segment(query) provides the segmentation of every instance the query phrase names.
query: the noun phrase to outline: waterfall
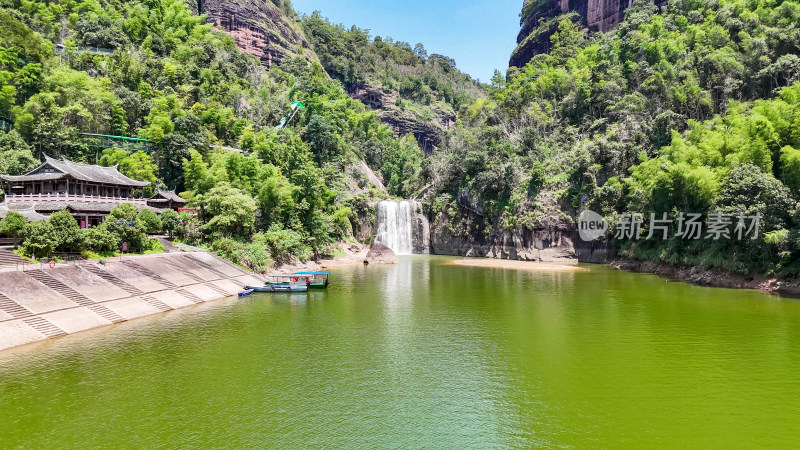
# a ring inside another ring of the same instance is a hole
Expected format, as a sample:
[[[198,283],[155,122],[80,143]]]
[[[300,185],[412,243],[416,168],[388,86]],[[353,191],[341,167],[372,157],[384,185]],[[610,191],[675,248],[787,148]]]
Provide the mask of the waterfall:
[[[413,253],[412,230],[413,207],[411,201],[379,201],[377,207],[377,232],[375,240],[385,245],[394,251],[398,255],[409,255]]]

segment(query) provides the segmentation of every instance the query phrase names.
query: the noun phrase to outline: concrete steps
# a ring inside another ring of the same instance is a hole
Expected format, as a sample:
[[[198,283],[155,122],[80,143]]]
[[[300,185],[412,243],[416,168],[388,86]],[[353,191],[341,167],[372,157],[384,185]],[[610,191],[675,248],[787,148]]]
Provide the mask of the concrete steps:
[[[0,249],[0,266],[9,265],[15,265],[19,263],[30,263],[28,261],[9,250],[4,249]]]
[[[175,292],[187,298],[193,302],[196,303],[202,303],[205,301],[204,300],[196,295],[184,289],[179,289],[175,291]]]
[[[157,281],[165,287],[169,289],[177,289],[178,287],[176,284],[170,281],[150,270],[142,266],[135,262],[131,261],[124,261],[123,264],[124,264],[137,272],[150,278]]]
[[[24,307],[20,305],[4,295],[0,293],[0,310],[10,315],[15,319],[19,319],[31,316],[34,314]]]
[[[95,303],[94,301],[54,278],[42,270],[32,270],[24,272],[36,280],[78,304],[85,307],[101,317],[113,323],[125,321],[126,319],[103,305]]]
[[[26,271],[25,273],[41,283],[69,299],[82,306],[89,306],[94,304],[95,302],[54,278],[40,269]]]
[[[67,333],[49,321],[41,317],[31,317],[22,321],[35,330],[48,337],[52,337],[63,336],[67,334]]]
[[[131,258],[126,261],[110,261],[103,265],[92,263],[71,266],[59,265],[52,269],[45,266],[26,267],[23,271],[7,269],[0,271],[0,350],[16,346],[169,311],[235,295],[240,285],[256,277],[210,253],[164,255]]]
[[[209,281],[197,275],[187,268],[183,266],[177,261],[165,260],[164,263],[178,272],[191,279],[196,282],[205,283],[203,282]]]
[[[182,258],[189,264],[193,264],[201,267],[213,273],[221,278],[226,278],[229,276],[221,272],[211,265],[205,262],[200,260],[199,258],[195,258],[188,255],[183,255]]]
[[[112,274],[93,264],[80,266],[95,275],[133,295],[143,295],[144,292]]]
[[[125,318],[116,313],[105,306],[100,304],[96,304],[86,308],[107,320],[113,323],[121,322],[126,320]]]
[[[230,294],[224,290],[215,285],[211,283],[205,283],[205,286],[214,291],[224,296],[230,296]]]
[[[149,296],[145,296],[139,297],[144,301],[150,305],[158,309],[163,312],[169,311],[175,309],[170,306],[154,297],[151,295],[147,295]]]

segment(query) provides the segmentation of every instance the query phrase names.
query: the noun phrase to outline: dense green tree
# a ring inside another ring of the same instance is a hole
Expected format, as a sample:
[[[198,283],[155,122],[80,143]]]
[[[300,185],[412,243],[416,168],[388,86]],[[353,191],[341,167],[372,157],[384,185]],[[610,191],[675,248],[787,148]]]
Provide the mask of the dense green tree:
[[[83,248],[84,244],[80,226],[68,210],[62,210],[52,214],[48,220],[52,227],[55,238],[55,249],[60,252],[80,252]]]
[[[138,219],[138,211],[137,207],[129,203],[125,203],[113,209],[104,222],[104,225],[110,233],[115,234],[120,244],[128,242],[128,251],[139,253],[143,251],[147,246],[147,239],[145,227]]]
[[[35,168],[40,163],[33,156],[30,146],[26,143],[16,131],[13,130],[7,133],[0,130],[0,173],[4,174],[17,175],[23,174]]]
[[[51,256],[55,250],[58,243],[58,237],[53,227],[49,221],[37,221],[29,224],[24,233],[24,240],[21,246],[22,252],[27,255],[30,255],[36,258],[41,258]]]
[[[101,224],[100,226],[84,229],[83,232],[85,245],[87,249],[95,252],[106,253],[114,253],[119,251],[121,247],[121,242],[119,236],[109,230],[107,224]]]
[[[167,231],[172,239],[173,233],[180,227],[181,221],[179,214],[175,210],[167,209],[161,213],[160,217],[162,225],[162,231]]]
[[[226,183],[222,183],[205,194],[200,202],[206,215],[210,218],[204,228],[213,234],[224,237],[239,236],[245,236],[250,233],[255,222],[255,213],[257,206],[255,200],[244,192]]]
[[[15,211],[9,211],[6,215],[0,222],[0,234],[7,237],[18,238],[24,237],[27,229],[27,222],[21,214]]]
[[[141,223],[145,230],[149,234],[157,234],[161,232],[162,228],[162,220],[157,214],[152,211],[148,209],[142,209],[137,216],[137,221]]]

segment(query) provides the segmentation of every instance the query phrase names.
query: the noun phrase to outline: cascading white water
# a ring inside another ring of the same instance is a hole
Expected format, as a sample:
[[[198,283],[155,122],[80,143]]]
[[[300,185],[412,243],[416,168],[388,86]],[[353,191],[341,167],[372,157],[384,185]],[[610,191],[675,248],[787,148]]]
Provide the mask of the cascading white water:
[[[410,201],[379,201],[377,207],[377,232],[375,240],[385,245],[394,251],[398,255],[409,255],[413,253],[412,230],[412,223],[413,209]]]

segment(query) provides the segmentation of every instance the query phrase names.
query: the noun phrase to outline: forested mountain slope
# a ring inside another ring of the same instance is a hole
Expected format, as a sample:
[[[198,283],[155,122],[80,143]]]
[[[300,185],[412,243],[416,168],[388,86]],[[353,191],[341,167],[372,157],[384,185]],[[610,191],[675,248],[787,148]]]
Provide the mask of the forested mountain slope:
[[[202,221],[184,223],[181,237],[188,241],[207,241],[234,259],[252,265],[328,253],[336,241],[374,235],[371,203],[388,195],[370,181],[372,167],[393,197],[420,195],[432,222],[432,246],[437,253],[489,253],[504,257],[524,257],[515,250],[572,234],[577,213],[586,207],[605,215],[614,227],[617,213],[666,214],[674,221],[683,213],[760,214],[764,219],[758,240],[618,240],[617,250],[630,257],[747,271],[797,273],[800,251],[798,201],[800,185],[800,5],[795,1],[685,0],[672,2],[659,13],[651,2],[636,0],[617,29],[588,36],[568,17],[563,17],[550,39],[550,50],[482,87],[456,69],[446,57],[425,54],[424,48],[367,36],[364,31],[332,25],[318,14],[300,19],[314,57],[288,55],[277,64],[243,54],[234,41],[177,0],[149,0],[145,2],[0,0],[0,90],[0,114],[15,130],[0,134],[0,161],[20,161],[1,168],[17,174],[32,166],[42,152],[91,163],[117,164],[129,176],[183,191],[202,212]],[[425,158],[416,136],[401,136],[384,124],[387,112],[417,124],[440,120],[435,151]],[[143,137],[154,142],[151,154],[90,147],[79,133],[100,133]],[[296,100],[307,106],[286,129],[274,129]]]
[[[401,195],[419,189],[422,154],[413,138],[399,138],[372,112],[346,94],[340,83],[328,77],[321,66],[301,57],[287,58],[267,72],[256,58],[243,54],[228,35],[215,29],[180,0],[114,1],[38,1],[2,0],[0,14],[0,116],[14,127],[10,133],[0,132],[0,161],[15,158],[22,162],[5,169],[17,174],[31,168],[42,154],[90,163],[117,164],[128,176],[182,192],[202,211],[201,221],[185,218],[182,239],[211,242],[241,262],[263,265],[297,255],[304,259],[330,251],[330,245],[340,240],[370,234],[370,201],[387,195],[370,182],[364,159],[385,179],[391,193]],[[81,133],[95,133],[145,138],[154,142],[151,153],[92,148]],[[288,112],[291,101],[302,101],[306,108],[284,129],[273,128]],[[242,152],[222,149],[230,146]]]
[[[437,219],[434,232],[442,243],[457,239],[501,247],[512,241],[529,241],[530,232],[574,229],[573,220],[582,205],[613,218],[616,212],[667,213],[676,220],[679,212],[706,213],[717,210],[759,212],[766,218],[759,240],[746,243],[727,241],[650,240],[624,246],[626,254],[681,263],[702,263],[738,270],[796,270],[798,252],[796,202],[798,197],[797,152],[800,145],[800,120],[796,82],[800,79],[800,5],[794,1],[673,1],[661,15],[650,2],[636,1],[617,29],[587,38],[571,20],[562,20],[551,40],[551,53],[537,55],[522,69],[511,68],[506,79],[495,77],[489,98],[471,105],[469,119],[456,128],[444,151],[435,153],[430,164],[436,188],[429,201]]]
[[[303,26],[323,66],[332,77],[342,82],[350,95],[377,110],[383,122],[388,124],[400,135],[412,133],[426,154],[432,153],[441,143],[447,130],[452,128],[456,121],[472,102],[486,95],[483,86],[466,74],[458,70],[453,59],[437,54],[429,54],[422,43],[417,43],[413,48],[408,43],[378,36],[370,37],[367,30],[353,26],[349,29],[333,24],[316,12],[303,18]]]
[[[546,0],[525,0],[520,15],[520,30],[517,37],[517,46],[510,57],[509,66],[522,67],[526,64],[537,54],[548,53],[550,48],[550,38],[557,28],[558,24],[563,18],[567,18],[582,26],[585,32],[592,33],[600,31],[607,32],[615,28],[624,19],[624,11],[632,5],[633,0],[578,0],[570,1]],[[660,7],[667,4],[667,0],[654,0],[655,4]]]

